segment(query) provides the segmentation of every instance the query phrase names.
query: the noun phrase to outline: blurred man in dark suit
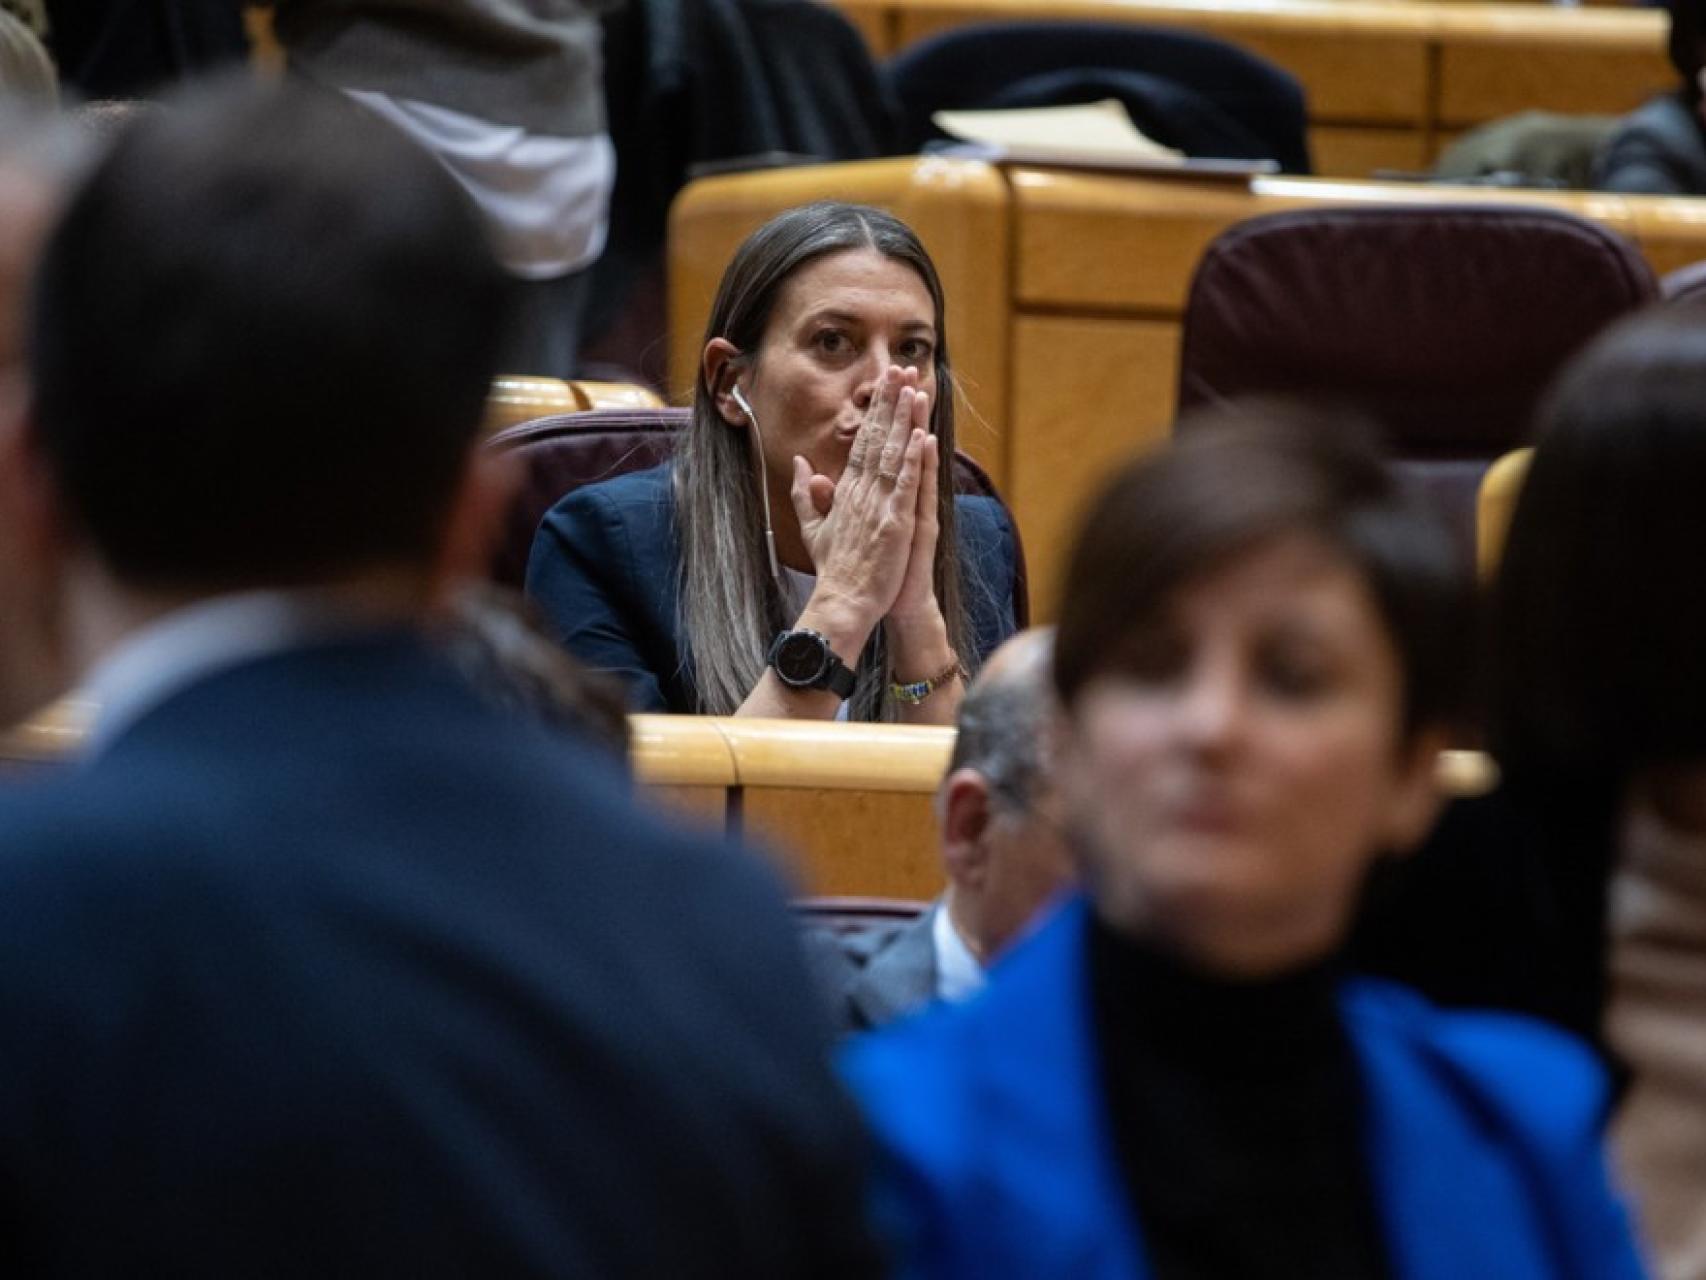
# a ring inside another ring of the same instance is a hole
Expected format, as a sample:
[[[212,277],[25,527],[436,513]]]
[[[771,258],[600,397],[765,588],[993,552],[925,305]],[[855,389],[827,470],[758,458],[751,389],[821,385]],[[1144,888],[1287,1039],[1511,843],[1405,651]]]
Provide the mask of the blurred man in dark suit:
[[[858,1129],[823,1066],[823,1038],[785,914],[767,876],[735,849],[700,845],[635,811],[600,756],[547,726],[496,711],[441,652],[432,628],[450,588],[485,560],[486,534],[507,493],[502,461],[477,449],[481,407],[505,320],[507,290],[472,209],[429,156],[337,99],[230,86],[137,122],[73,199],[46,249],[32,321],[33,433],[67,540],[66,618],[73,659],[100,711],[83,761],[0,795],[0,1254],[17,1274],[763,1276],[864,1274],[871,1267],[859,1205]]]

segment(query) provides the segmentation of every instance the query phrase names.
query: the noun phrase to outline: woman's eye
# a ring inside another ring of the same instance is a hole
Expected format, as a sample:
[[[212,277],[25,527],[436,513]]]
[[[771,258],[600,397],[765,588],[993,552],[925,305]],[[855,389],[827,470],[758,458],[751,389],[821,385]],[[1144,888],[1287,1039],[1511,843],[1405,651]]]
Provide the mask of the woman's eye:
[[[1271,656],[1262,662],[1259,671],[1261,682],[1276,696],[1296,700],[1304,700],[1318,696],[1329,688],[1333,674],[1322,661],[1310,657],[1280,654]]]
[[[849,350],[851,345],[847,335],[841,331],[831,329],[820,331],[814,335],[813,342],[814,346],[825,354],[833,355],[842,354]]]
[[[900,343],[896,349],[897,355],[909,365],[922,366],[930,362],[933,354],[933,346],[929,341],[922,339],[910,339]]]
[[[1167,634],[1141,632],[1132,636],[1120,646],[1115,665],[1122,677],[1135,683],[1150,685],[1163,684],[1177,677],[1183,669],[1187,660],[1183,645]]]

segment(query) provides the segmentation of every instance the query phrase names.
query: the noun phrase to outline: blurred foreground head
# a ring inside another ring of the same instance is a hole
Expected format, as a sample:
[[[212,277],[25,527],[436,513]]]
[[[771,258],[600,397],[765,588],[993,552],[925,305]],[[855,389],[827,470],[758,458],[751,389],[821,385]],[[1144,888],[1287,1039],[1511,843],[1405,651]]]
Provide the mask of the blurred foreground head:
[[[1359,422],[1285,405],[1258,405],[1205,417],[1116,477],[1093,508],[1070,561],[1056,642],[1054,672],[1065,723],[1059,768],[1069,821],[1097,909],[1110,924],[1206,969],[1232,976],[1262,976],[1319,960],[1342,941],[1373,860],[1419,842],[1435,814],[1434,766],[1462,674],[1466,569],[1446,530],[1399,485]]]
[[[1601,780],[1616,789],[1632,770],[1648,765],[1706,758],[1706,596],[1700,585],[1706,546],[1706,312],[1695,306],[1667,306],[1647,310],[1607,330],[1564,370],[1539,410],[1535,451],[1512,517],[1493,597],[1491,737],[1508,775]]]
[[[73,200],[45,250],[30,332],[36,431],[73,544],[119,588],[182,598],[235,589],[335,584],[373,572],[435,573],[454,533],[505,313],[506,290],[474,210],[433,160],[395,131],[330,94],[240,81],[199,90],[129,126]]]
[[[47,115],[14,98],[0,97],[0,726],[7,726],[60,693],[66,677],[60,664],[58,547],[45,468],[29,441],[24,415],[28,399],[21,337],[29,287],[44,239],[67,191],[87,157],[88,141],[63,119]]]

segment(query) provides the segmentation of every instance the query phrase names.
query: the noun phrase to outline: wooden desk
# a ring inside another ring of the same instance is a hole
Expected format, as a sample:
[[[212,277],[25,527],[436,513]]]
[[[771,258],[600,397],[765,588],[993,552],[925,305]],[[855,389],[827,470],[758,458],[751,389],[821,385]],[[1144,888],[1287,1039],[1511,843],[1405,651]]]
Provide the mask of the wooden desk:
[[[751,834],[777,853],[798,888],[804,893],[930,899],[944,886],[932,800],[953,749],[952,728],[649,715],[631,716],[633,769],[641,791],[692,823]],[[76,751],[91,708],[66,703],[23,728],[0,734],[0,764],[46,765]],[[1477,795],[1494,784],[1491,764],[1475,752],[1447,752],[1439,760],[1440,787],[1449,795]]]
[[[712,179],[687,188],[671,214],[671,367],[692,369],[713,289],[739,238],[784,207],[822,197],[853,198],[881,205],[912,222],[939,265],[948,299],[950,338],[971,410],[962,414],[961,443],[991,472],[1016,514],[1029,556],[1034,618],[1052,618],[1059,563],[1087,498],[1121,459],[1166,437],[1174,411],[1181,313],[1192,274],[1205,246],[1230,224],[1277,209],[1348,204],[1463,202],[1541,205],[1580,213],[1632,238],[1658,274],[1706,257],[1706,200],[1504,191],[1388,183],[1271,178],[1248,184],[1148,178],[923,158],[889,160]]]
[[[1530,108],[1582,114],[1623,114],[1677,80],[1665,54],[1666,19],[1660,11],[1625,9],[1561,9],[1529,4],[1437,3],[1413,0],[834,0],[864,33],[874,52],[885,57],[921,39],[958,26],[1000,20],[1100,21],[1186,28],[1229,40],[1288,69],[1299,80],[1308,97],[1316,173],[1362,177],[1381,169],[1418,170],[1431,165],[1442,148],[1468,127]]]

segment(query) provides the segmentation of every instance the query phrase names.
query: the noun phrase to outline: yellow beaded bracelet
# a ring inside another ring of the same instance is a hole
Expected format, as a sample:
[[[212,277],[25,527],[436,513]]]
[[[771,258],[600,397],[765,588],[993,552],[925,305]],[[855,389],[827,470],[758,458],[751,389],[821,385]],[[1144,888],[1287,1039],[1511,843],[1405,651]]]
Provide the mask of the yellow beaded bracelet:
[[[956,655],[951,664],[935,675],[927,679],[915,682],[890,684],[890,694],[896,701],[910,705],[917,705],[923,702],[938,688],[956,678],[963,678],[966,674]]]

